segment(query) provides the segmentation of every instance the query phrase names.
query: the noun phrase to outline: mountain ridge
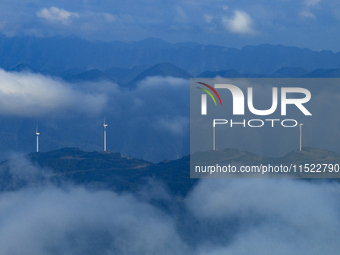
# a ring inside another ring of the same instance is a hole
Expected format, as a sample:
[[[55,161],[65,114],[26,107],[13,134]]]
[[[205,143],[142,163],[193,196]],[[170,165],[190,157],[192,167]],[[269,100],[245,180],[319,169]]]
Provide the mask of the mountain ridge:
[[[155,178],[166,183],[173,193],[184,197],[199,180],[190,178],[190,157],[197,157],[202,159],[202,152],[198,152],[192,155],[185,156],[179,159],[154,163],[142,159],[138,159],[124,156],[120,153],[108,151],[107,152],[99,151],[88,152],[75,148],[67,148],[45,152],[36,152],[28,154],[26,157],[32,164],[38,166],[45,171],[51,169],[55,178],[67,180],[79,185],[94,185],[101,186],[121,192],[134,190],[135,191],[150,178]],[[253,153],[229,148],[222,150],[203,152],[208,154],[208,162],[211,164],[221,164],[250,163],[254,165],[267,164],[302,164],[306,162],[311,163],[319,163],[340,164],[340,154],[330,151],[307,147],[303,147],[301,152],[296,150],[292,151],[281,157],[261,157]],[[0,163],[0,175],[4,181],[12,179],[7,172],[9,161],[7,160]]]
[[[257,73],[268,74],[286,66],[296,68],[302,68],[310,71],[320,68],[340,68],[340,53],[335,53],[331,51],[313,51],[309,49],[276,45],[262,44],[255,46],[246,46],[241,49],[231,48],[225,46],[207,45],[189,42],[185,43],[169,43],[165,41],[153,38],[135,42],[125,42],[115,41],[111,42],[89,41],[75,37],[48,37],[44,38],[26,37],[10,37],[0,36],[0,68],[11,69],[22,63],[29,65],[36,70],[52,70],[57,73],[74,68],[79,68],[85,71],[93,69],[106,70],[113,66],[124,68],[132,68],[139,65],[146,65],[150,66],[168,62],[196,76],[205,71],[216,71],[234,69],[241,73]]]

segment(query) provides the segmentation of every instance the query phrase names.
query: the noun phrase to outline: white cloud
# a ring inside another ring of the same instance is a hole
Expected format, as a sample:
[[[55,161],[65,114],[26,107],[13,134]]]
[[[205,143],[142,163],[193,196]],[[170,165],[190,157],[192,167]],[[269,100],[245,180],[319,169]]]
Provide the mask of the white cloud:
[[[67,83],[45,76],[26,72],[22,73],[12,72],[7,72],[1,69],[0,70],[0,114],[3,115],[28,116],[41,116],[53,113],[67,111],[83,112],[93,114],[100,112],[105,105],[107,100],[103,94],[88,94],[72,89]]]
[[[67,192],[50,186],[42,191],[28,190],[22,190],[14,193],[0,194],[1,209],[0,254],[7,254],[118,254],[185,254],[185,245],[176,233],[174,223],[170,218],[151,205],[139,201],[131,195],[118,195],[112,192],[106,191],[91,192],[81,188],[71,188]]]
[[[334,182],[310,182],[298,180],[260,179],[201,179],[183,200],[168,193],[161,183],[153,179],[148,179],[148,184],[135,194],[124,192],[120,194],[107,190],[92,190],[62,182],[56,186],[49,182],[39,183],[40,178],[26,178],[29,174],[37,175],[43,171],[31,165],[25,160],[16,157],[15,162],[11,164],[9,170],[20,180],[23,174],[25,180],[30,181],[32,185],[0,192],[0,254],[7,254],[132,254],[141,255],[150,254],[207,255],[238,254],[242,255],[303,254],[338,254],[340,247],[338,240],[340,228],[339,184]],[[19,167],[20,171],[12,169]]]
[[[79,14],[77,13],[69,12],[63,9],[60,9],[56,7],[51,7],[49,8],[44,8],[37,12],[37,16],[41,18],[45,19],[51,22],[60,22],[64,24],[67,24],[70,20],[72,18],[79,18]]]
[[[339,194],[339,184],[333,183],[313,183],[304,181],[290,180],[258,179],[205,179],[198,184],[186,201],[188,207],[198,222],[204,225],[209,222],[220,236],[224,234],[229,237],[230,242],[221,242],[214,245],[206,245],[203,254],[252,254],[256,255],[283,254],[337,254],[340,247],[340,243],[335,241],[340,232],[339,206],[338,202]]]
[[[305,0],[305,4],[308,6],[314,6],[318,4],[321,0]]]
[[[116,21],[116,17],[113,15],[109,13],[104,13],[102,14],[106,22],[112,22]]]
[[[156,127],[157,129],[166,130],[173,134],[174,135],[183,135],[188,128],[190,122],[188,118],[180,116],[176,116],[171,118],[168,116],[160,116],[156,122]]]
[[[105,190],[88,190],[83,187],[73,185],[62,182],[58,186],[52,185],[53,181],[39,182],[39,178],[32,179],[25,176],[29,175],[33,176],[46,171],[31,165],[24,158],[16,157],[9,164],[9,170],[21,185],[9,187],[10,192],[0,191],[0,254],[34,254],[38,255],[49,254],[73,254],[77,255],[84,254],[163,254],[168,255],[177,254],[181,255],[187,254],[188,247],[178,234],[176,230],[176,221],[147,200],[158,199],[171,199],[163,187],[154,180],[149,180],[147,186],[142,190],[138,197],[129,193],[120,194]],[[21,180],[28,180],[27,184],[23,189]],[[5,168],[3,164],[0,169],[2,173]],[[4,183],[0,182],[2,189]]]
[[[204,17],[204,18],[207,23],[211,23],[213,19],[213,17],[214,16],[210,15],[205,14]]]
[[[165,76],[148,76],[143,80],[138,83],[137,88],[139,90],[143,90],[147,88],[153,87],[154,88],[159,88],[164,89],[165,85],[167,87],[187,88],[187,80],[180,78],[169,76],[163,77]]]
[[[302,17],[313,18],[315,18],[315,15],[312,13],[308,11],[301,11],[300,14]]]
[[[188,19],[188,18],[185,12],[180,6],[176,6],[176,12],[175,21],[182,23],[182,22],[186,22]]]
[[[233,33],[242,34],[255,34],[255,30],[253,30],[252,25],[253,27],[253,22],[249,15],[245,12],[236,10],[235,12],[234,10],[234,15],[232,18],[224,17],[222,18],[222,22],[226,28],[228,30]]]

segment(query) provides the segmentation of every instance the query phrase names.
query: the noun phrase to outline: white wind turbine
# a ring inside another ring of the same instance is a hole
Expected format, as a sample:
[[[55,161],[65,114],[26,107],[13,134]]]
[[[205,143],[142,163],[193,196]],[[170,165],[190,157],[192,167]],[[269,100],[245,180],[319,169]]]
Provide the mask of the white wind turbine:
[[[37,144],[37,153],[39,150],[39,141],[38,136],[39,138],[40,133],[38,133],[38,125],[36,128]]]
[[[104,125],[103,123],[104,129],[104,151],[106,151],[106,130],[107,124],[105,122],[105,118],[104,120]]]
[[[299,125],[300,129],[300,152],[302,148],[302,125],[304,124],[300,123]]]

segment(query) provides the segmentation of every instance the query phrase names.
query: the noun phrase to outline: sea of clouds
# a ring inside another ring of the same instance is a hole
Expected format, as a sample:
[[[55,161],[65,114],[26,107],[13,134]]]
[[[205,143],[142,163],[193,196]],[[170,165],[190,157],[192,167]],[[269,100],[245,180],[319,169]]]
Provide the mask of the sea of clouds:
[[[165,183],[160,180],[151,179],[135,193],[127,192],[118,193],[100,188],[91,189],[81,185],[75,185],[65,180],[61,182],[53,182],[53,174],[50,170],[31,165],[25,158],[17,156],[8,163],[6,168],[14,178],[10,183],[2,182],[0,197],[0,253],[5,255],[20,254],[153,254],[196,254],[200,255],[241,254],[336,254],[340,248],[338,237],[340,233],[340,185],[335,182],[324,182],[296,180],[264,179],[203,179],[184,197],[177,197],[169,192]],[[0,170],[4,171],[3,165]]]

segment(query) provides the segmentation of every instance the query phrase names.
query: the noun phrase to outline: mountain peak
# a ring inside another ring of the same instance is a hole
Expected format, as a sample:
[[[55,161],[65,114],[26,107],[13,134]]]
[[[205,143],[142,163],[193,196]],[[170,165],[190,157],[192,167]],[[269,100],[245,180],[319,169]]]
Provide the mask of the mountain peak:
[[[140,41],[136,42],[139,46],[156,48],[160,48],[167,47],[173,44],[170,43],[158,38],[150,37],[148,38],[146,38]]]
[[[69,74],[63,77],[66,80],[72,82],[80,82],[85,81],[98,82],[103,80],[114,81],[111,77],[108,76],[103,72],[97,69],[93,69],[91,70],[74,75]]]
[[[27,72],[36,73],[37,71],[29,65],[27,64],[22,63],[18,65],[11,69],[10,70],[10,71],[19,72]]]

